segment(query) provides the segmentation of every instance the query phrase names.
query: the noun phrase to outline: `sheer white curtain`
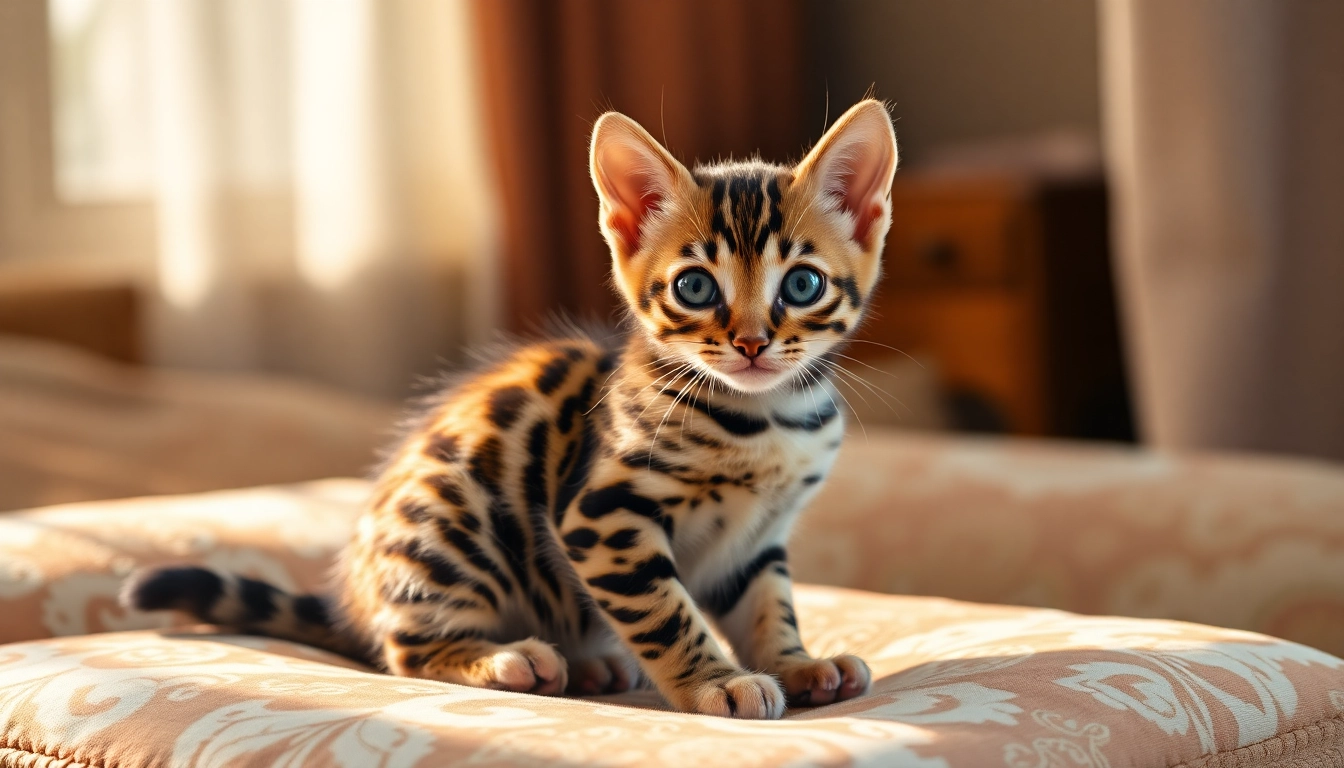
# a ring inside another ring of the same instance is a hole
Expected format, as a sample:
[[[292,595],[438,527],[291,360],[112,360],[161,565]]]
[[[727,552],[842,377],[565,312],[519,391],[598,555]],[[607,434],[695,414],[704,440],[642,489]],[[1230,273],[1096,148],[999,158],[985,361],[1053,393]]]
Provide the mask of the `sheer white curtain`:
[[[1307,0],[1185,0],[1178,2],[1101,0],[1104,120],[1116,216],[1118,273],[1142,427],[1148,439],[1164,446],[1281,451],[1344,458],[1344,44],[1344,3]]]
[[[155,174],[156,246],[150,349],[156,363],[197,367],[295,372],[373,395],[400,395],[412,379],[493,327],[494,198],[487,169],[466,4],[455,0],[145,0]]]

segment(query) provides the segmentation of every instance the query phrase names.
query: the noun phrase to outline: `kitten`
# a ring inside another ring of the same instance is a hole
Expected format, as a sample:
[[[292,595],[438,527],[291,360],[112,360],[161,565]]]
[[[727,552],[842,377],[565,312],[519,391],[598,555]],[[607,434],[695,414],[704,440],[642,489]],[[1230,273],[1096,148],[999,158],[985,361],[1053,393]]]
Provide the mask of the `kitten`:
[[[825,478],[841,442],[842,424],[829,374],[829,354],[857,328],[878,277],[898,148],[883,105],[868,99],[849,109],[802,162],[792,168],[755,161],[712,164],[689,171],[634,121],[618,113],[603,114],[594,127],[589,168],[600,198],[600,226],[612,252],[614,279],[635,320],[620,349],[580,335],[529,345],[444,393],[387,464],[337,569],[333,599],[288,595],[262,582],[200,568],[165,568],[137,574],[127,585],[126,603],[141,610],[176,609],[208,622],[336,649],[399,675],[514,691],[587,694],[626,690],[645,676],[678,710],[743,718],[779,718],[787,702],[813,706],[860,695],[871,684],[868,666],[850,654],[818,660],[804,650],[795,617],[785,545],[791,525]],[[736,661],[711,632],[711,624],[732,645]]]

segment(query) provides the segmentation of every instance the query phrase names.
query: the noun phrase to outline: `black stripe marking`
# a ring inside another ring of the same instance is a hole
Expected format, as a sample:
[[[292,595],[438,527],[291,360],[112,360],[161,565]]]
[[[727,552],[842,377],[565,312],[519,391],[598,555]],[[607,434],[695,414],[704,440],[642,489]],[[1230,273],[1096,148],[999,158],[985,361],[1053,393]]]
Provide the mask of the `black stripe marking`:
[[[752,583],[764,570],[773,563],[786,561],[786,553],[782,546],[773,546],[763,551],[713,591],[709,595],[705,603],[711,614],[718,616],[726,615],[734,609]]]
[[[685,624],[684,618],[679,610],[676,610],[654,629],[636,634],[631,637],[631,642],[643,644],[653,644],[666,648],[672,646],[680,636]]]
[[[832,421],[839,413],[838,409],[834,403],[829,403],[825,409],[808,413],[799,418],[795,418],[778,414],[773,414],[774,422],[785,429],[811,431],[818,431]]]
[[[649,594],[655,591],[659,582],[677,578],[676,570],[671,560],[661,554],[657,554],[636,565],[633,571],[621,573],[610,573],[588,579],[587,583],[591,586],[611,593],[630,597]]]
[[[598,442],[597,434],[591,425],[586,424],[578,441],[579,445],[573,468],[557,490],[555,507],[553,512],[556,528],[560,526],[566,511],[577,495],[587,483],[592,457]]]
[[[856,279],[852,277],[836,277],[831,280],[836,286],[842,290],[854,308],[860,308],[862,301],[857,285]]]
[[[237,577],[238,589],[238,597],[247,612],[245,622],[265,622],[272,618],[277,611],[274,599],[279,592],[276,588],[265,582],[245,577]]]
[[[506,594],[511,594],[513,585],[493,558],[489,556],[471,536],[464,531],[453,527],[449,521],[440,518],[437,523],[440,534],[444,540],[458,550],[474,567],[490,576]]]
[[[498,496],[500,492],[500,483],[503,470],[502,463],[502,444],[497,437],[491,436],[479,444],[473,453],[470,462],[470,472],[474,480],[493,496]]]
[[[585,493],[579,503],[579,511],[588,519],[600,519],[619,510],[624,509],[658,523],[662,526],[669,540],[673,533],[673,519],[665,515],[657,501],[635,493],[628,481],[622,481],[612,485]]]
[[[549,436],[549,424],[544,420],[538,420],[529,431],[528,447],[529,461],[523,472],[524,495],[529,511],[546,510],[548,506],[548,487],[547,460]]]
[[[711,404],[692,398],[682,400],[692,407],[708,416],[723,430],[733,435],[742,437],[755,435],[768,430],[771,424],[767,420],[751,415],[715,407]],[[664,389],[662,394],[675,398],[681,394],[678,390]]]
[[[530,582],[527,565],[529,559],[525,534],[516,517],[502,502],[492,506],[489,516],[495,539],[500,548],[504,552],[506,563],[521,589],[526,590]]]
[[[420,502],[409,499],[403,499],[397,504],[397,509],[401,517],[407,522],[412,525],[418,525],[427,522],[431,519],[431,515],[428,506]]]
[[[596,379],[589,377],[579,392],[565,399],[562,404],[556,420],[557,427],[562,434],[568,434],[579,414],[587,411],[596,387]]]
[[[603,607],[604,611],[612,618],[621,623],[628,624],[635,623],[642,620],[650,615],[651,611],[647,610],[638,610],[612,606],[609,603]]]
[[[326,605],[321,598],[314,595],[304,595],[293,598],[292,609],[296,618],[305,623],[322,627],[327,627],[331,623]]]

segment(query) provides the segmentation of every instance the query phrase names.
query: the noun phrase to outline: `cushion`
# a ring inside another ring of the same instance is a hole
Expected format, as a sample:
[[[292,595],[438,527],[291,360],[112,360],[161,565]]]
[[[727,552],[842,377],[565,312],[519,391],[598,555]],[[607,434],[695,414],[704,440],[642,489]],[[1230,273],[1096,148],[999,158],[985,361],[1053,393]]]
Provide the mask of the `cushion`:
[[[873,666],[873,693],[848,702],[811,709],[791,709],[783,722],[738,721],[668,712],[650,691],[584,699],[549,698],[373,675],[325,653],[280,641],[189,632],[135,631],[0,645],[0,766],[330,765],[361,766],[731,765],[1036,766],[1344,766],[1344,662],[1320,651],[1250,633],[1165,621],[1086,617],[1051,610],[987,606],[940,599],[887,596],[831,588],[798,586],[798,612],[808,647],[819,653],[858,652]]]

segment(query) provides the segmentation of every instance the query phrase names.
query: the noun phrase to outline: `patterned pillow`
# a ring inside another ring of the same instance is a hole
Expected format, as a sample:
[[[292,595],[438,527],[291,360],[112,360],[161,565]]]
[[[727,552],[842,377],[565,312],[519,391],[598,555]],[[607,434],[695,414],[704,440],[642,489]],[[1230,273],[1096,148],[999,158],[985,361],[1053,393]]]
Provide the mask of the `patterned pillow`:
[[[0,766],[132,766],[320,765],[361,766],[732,765],[1010,766],[1339,766],[1344,759],[1344,661],[1306,647],[1247,633],[1165,621],[1082,617],[1057,611],[976,605],[934,598],[910,598],[804,586],[798,589],[798,611],[808,647],[822,653],[857,651],[871,662],[876,680],[872,694],[842,704],[790,711],[783,722],[737,721],[665,711],[650,691],[587,699],[555,699],[374,675],[318,651],[276,641],[185,632],[124,632],[0,645]]]

